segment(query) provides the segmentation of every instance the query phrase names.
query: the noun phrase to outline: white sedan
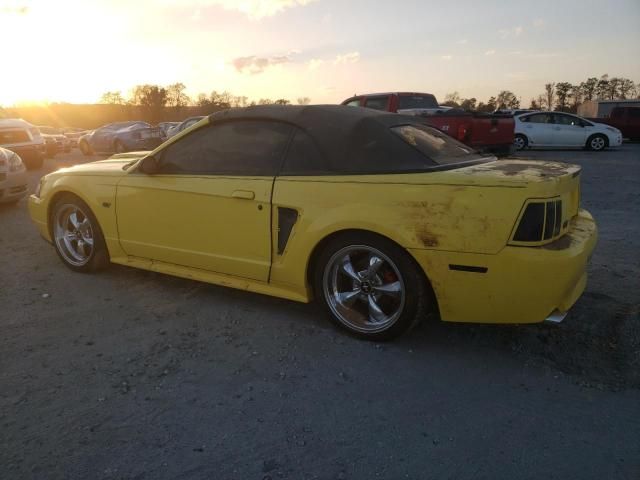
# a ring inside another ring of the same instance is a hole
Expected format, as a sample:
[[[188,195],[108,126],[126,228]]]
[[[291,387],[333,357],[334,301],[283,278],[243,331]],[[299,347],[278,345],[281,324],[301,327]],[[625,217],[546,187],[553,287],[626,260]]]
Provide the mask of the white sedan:
[[[515,132],[514,145],[518,151],[525,148],[550,147],[577,147],[600,151],[608,147],[616,147],[622,144],[622,133],[617,129],[606,124],[595,123],[575,115],[558,112],[536,112],[515,117]]]

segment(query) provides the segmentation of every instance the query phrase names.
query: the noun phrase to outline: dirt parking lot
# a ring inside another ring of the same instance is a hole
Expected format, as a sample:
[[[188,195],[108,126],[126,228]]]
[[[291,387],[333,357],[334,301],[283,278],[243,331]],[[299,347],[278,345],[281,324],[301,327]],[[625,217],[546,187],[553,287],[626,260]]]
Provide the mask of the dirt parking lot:
[[[500,326],[425,324],[394,343],[376,344],[356,340],[332,328],[320,308],[117,266],[97,275],[77,275],[64,267],[51,247],[38,236],[29,219],[26,200],[0,211],[0,479],[404,479],[541,479],[640,479],[640,144],[626,144],[618,150],[599,153],[576,151],[528,152],[519,156],[567,161],[583,165],[582,201],[598,220],[601,238],[591,263],[588,289],[562,325]],[[84,160],[77,152],[47,161],[43,170],[29,173],[32,191],[42,173]]]

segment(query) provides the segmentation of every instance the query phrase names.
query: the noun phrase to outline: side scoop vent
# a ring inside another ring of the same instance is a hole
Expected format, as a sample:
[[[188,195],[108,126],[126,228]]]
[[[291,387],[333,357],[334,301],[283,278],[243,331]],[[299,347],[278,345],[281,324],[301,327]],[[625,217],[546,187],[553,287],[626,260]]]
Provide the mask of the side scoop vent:
[[[537,243],[551,241],[555,240],[561,235],[563,222],[563,207],[561,199],[550,199],[548,200],[534,200],[527,203],[512,239],[512,242],[526,244]]]

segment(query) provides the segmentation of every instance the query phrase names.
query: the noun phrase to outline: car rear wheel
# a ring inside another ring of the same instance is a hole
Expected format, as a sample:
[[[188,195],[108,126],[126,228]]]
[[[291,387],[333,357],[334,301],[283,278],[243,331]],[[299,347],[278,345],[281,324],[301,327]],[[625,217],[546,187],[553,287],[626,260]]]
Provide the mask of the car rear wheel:
[[[83,155],[88,156],[92,155],[93,153],[92,149],[86,141],[82,141],[81,143],[80,141],[79,147]]]
[[[600,134],[590,136],[586,145],[589,150],[596,151],[600,151],[605,149],[608,145],[608,141],[605,136]]]
[[[315,296],[322,301],[327,309],[333,322],[340,327],[359,337],[371,340],[391,340],[409,329],[427,313],[432,295],[422,272],[408,253],[391,241],[373,234],[355,233],[342,235],[331,240],[319,257],[314,272]]]
[[[96,271],[107,266],[109,262],[108,254],[104,238],[97,220],[85,202],[72,195],[66,195],[54,204],[51,217],[52,227],[52,235],[57,253],[65,265],[74,271],[85,272]]]
[[[525,149],[528,145],[528,140],[526,136],[521,134],[516,134],[514,138],[514,144],[515,148],[519,151]]]

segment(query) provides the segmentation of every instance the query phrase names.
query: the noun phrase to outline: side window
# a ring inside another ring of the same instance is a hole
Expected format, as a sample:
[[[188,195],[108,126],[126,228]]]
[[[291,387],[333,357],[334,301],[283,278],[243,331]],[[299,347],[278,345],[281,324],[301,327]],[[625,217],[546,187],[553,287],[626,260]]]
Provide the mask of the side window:
[[[19,130],[0,130],[0,145],[6,144],[10,144],[30,141],[29,137],[26,130]]]
[[[282,170],[280,175],[305,175],[326,174],[329,169],[327,164],[323,155],[319,150],[314,141],[308,134],[301,130],[297,130],[288,150]]]
[[[245,120],[208,125],[196,130],[163,150],[160,159],[160,174],[195,174],[218,175],[260,176],[274,176],[280,166],[284,149],[289,138],[292,127],[284,123],[252,120]]]
[[[361,101],[359,98],[357,99],[352,100],[345,104],[345,105],[349,106],[353,106],[358,107],[360,106]]]
[[[552,116],[553,115],[544,113],[545,114],[540,114],[532,115],[528,117],[528,121],[531,123],[547,124],[552,123]]]
[[[555,121],[553,122],[556,124],[572,126],[582,126],[582,122],[579,118],[568,115],[554,114]]]
[[[379,97],[367,97],[365,101],[365,107],[377,110],[381,110],[385,111],[387,110],[389,97],[387,96],[383,96]]]

